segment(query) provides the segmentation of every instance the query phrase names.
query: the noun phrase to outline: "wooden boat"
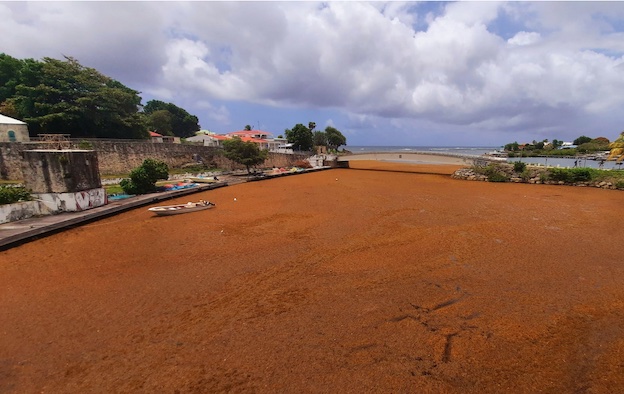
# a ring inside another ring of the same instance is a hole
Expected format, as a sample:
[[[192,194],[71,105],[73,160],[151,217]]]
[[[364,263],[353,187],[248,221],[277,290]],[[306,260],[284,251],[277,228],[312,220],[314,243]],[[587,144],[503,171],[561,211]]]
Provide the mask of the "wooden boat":
[[[207,209],[211,208],[215,206],[215,204],[204,200],[200,200],[199,202],[189,202],[185,204],[162,206],[152,207],[147,210],[154,213],[159,216],[166,216],[179,214],[198,211]]]
[[[192,177],[188,179],[188,180],[194,183],[216,183],[220,180],[218,178],[214,177],[207,178],[203,177]]]

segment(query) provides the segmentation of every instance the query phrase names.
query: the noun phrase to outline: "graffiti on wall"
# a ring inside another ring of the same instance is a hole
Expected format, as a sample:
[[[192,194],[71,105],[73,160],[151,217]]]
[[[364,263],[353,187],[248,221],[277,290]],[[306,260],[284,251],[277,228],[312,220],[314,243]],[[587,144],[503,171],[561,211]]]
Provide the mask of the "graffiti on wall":
[[[82,191],[75,193],[76,206],[77,210],[85,210],[96,207],[106,205],[106,193],[104,188],[97,188],[99,189],[94,189]]]

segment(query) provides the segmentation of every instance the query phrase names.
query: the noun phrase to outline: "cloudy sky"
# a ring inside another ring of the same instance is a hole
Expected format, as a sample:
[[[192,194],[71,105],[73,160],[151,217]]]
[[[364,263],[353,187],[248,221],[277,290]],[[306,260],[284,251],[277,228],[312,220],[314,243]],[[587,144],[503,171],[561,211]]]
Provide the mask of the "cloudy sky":
[[[282,2],[21,2],[0,2],[0,51],[18,59],[70,56],[140,92],[144,103],[153,98],[173,103],[199,117],[201,127],[221,134],[243,128],[246,124],[278,135],[298,123],[316,122],[318,129],[333,125],[346,136],[349,145],[458,146],[498,146],[506,143],[548,139],[572,140],[582,135],[615,139],[624,128],[624,2]]]

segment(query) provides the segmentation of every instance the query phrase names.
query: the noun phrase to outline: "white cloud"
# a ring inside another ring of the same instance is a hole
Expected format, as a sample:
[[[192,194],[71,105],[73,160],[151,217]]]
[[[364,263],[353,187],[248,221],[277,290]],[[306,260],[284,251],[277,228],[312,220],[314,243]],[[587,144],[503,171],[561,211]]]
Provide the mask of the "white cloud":
[[[548,130],[600,119],[607,128],[624,121],[616,112],[624,103],[624,79],[620,65],[624,63],[623,3],[565,2],[459,2],[446,5],[408,2],[365,3],[355,2],[110,2],[18,2],[1,4],[0,51],[19,58],[68,55],[154,97],[187,102],[243,102],[290,108],[337,109],[350,114],[350,130],[383,128],[384,118],[393,129],[400,129],[411,119],[432,124],[515,131],[525,128]],[[223,106],[211,108],[202,116],[225,125],[233,112]],[[516,31],[499,31],[510,28],[501,20],[503,13]]]
[[[538,32],[530,32],[520,31],[513,37],[507,40],[509,44],[514,45],[522,46],[529,45],[536,43],[540,40],[541,36]]]

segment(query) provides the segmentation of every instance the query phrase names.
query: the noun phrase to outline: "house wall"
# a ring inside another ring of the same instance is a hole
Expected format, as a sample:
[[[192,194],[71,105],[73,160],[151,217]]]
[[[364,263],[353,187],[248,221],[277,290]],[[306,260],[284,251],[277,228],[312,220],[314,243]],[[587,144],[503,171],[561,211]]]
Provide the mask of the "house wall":
[[[28,130],[27,124],[0,124],[0,142],[12,142],[9,133],[13,130],[15,138],[14,142],[26,142],[30,140]]]

